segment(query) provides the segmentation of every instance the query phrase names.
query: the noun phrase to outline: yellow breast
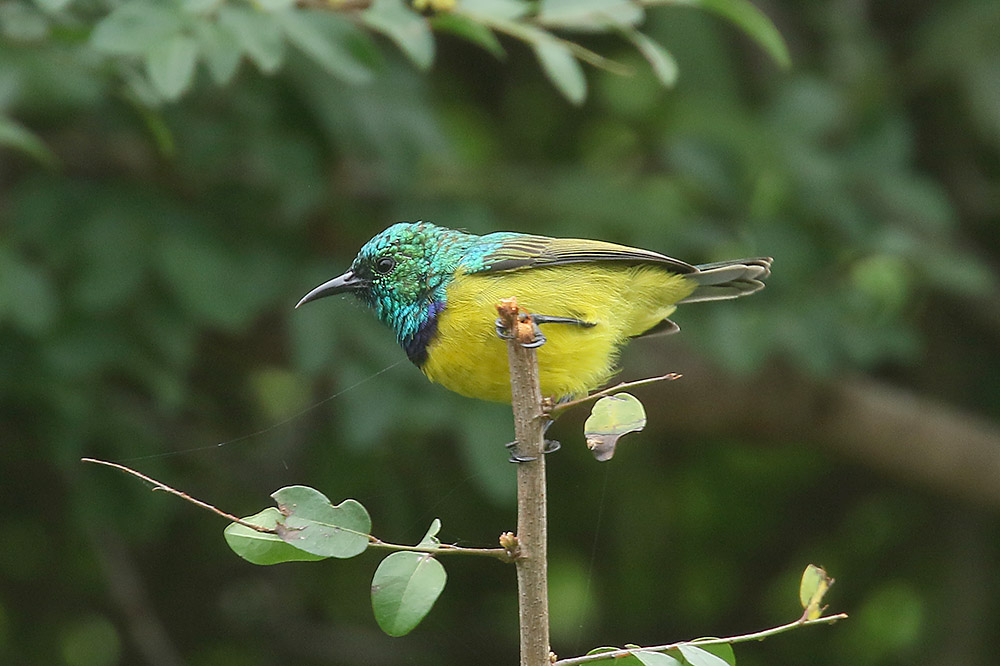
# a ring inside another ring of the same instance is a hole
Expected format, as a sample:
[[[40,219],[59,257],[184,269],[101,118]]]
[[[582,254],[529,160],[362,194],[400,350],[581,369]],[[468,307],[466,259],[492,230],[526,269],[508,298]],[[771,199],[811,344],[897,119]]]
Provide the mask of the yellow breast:
[[[448,287],[446,305],[438,320],[436,335],[428,347],[428,357],[422,368],[429,379],[463,395],[484,400],[510,402],[510,388],[506,343],[495,335],[496,304],[503,298],[515,297],[522,308],[532,313],[573,318],[597,324],[589,328],[564,324],[549,324],[542,326],[548,342],[537,350],[542,395],[557,397],[583,394],[602,385],[614,374],[619,349],[628,339],[653,327],[673,312],[676,302],[692,293],[696,284],[680,276],[652,266],[616,266],[612,264],[579,264],[487,274],[459,274]]]

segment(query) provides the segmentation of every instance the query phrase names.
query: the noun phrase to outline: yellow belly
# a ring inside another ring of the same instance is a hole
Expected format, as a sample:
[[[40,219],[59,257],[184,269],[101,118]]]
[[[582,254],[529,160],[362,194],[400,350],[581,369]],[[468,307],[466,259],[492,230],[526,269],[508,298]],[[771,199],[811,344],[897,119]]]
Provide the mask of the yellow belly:
[[[447,289],[446,307],[438,319],[437,333],[428,347],[428,358],[422,368],[429,379],[461,394],[478,399],[505,402],[511,401],[506,343],[495,335],[496,304],[503,298],[515,297],[522,308],[532,313],[568,317],[597,324],[588,328],[566,324],[545,324],[541,328],[549,341],[537,350],[542,395],[557,397],[583,394],[601,386],[614,374],[619,350],[628,339],[650,329],[672,313],[677,301],[689,295],[696,285],[692,281],[655,267],[581,264],[489,274],[459,274]]]

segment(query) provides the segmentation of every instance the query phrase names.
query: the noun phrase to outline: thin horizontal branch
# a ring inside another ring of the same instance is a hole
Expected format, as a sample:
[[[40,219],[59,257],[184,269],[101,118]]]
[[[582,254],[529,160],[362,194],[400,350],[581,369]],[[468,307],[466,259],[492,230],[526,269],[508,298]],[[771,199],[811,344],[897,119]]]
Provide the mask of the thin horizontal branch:
[[[111,467],[128,473],[153,485],[153,490],[160,490],[170,493],[201,508],[205,509],[230,521],[259,532],[277,534],[275,530],[250,523],[232,514],[226,512],[204,501],[195,498],[184,492],[173,488],[135,470],[121,464],[87,457],[83,457],[80,461]]]
[[[235,523],[262,533],[278,534],[277,530],[251,523],[157,480],[122,464],[93,458],[85,457],[80,461],[102,465],[120,470],[138,478],[152,485],[154,490],[162,490]],[[476,548],[464,547],[448,544],[440,544],[433,546],[411,546],[387,543],[368,533],[369,547],[401,551],[419,552],[434,554],[459,554],[492,557],[508,563],[514,560],[505,548]]]
[[[479,548],[465,547],[449,544],[440,544],[433,546],[410,546],[385,542],[370,535],[369,547],[398,551],[416,552],[434,554],[458,554],[491,557],[510,564],[514,561],[509,551],[503,548]]]
[[[577,399],[557,404],[553,406],[549,409],[549,414],[555,416],[572,407],[633,387],[664,381],[672,381],[681,378],[683,375],[676,373],[669,373],[664,375],[638,380],[623,382],[611,387],[597,391],[582,398]]]
[[[625,657],[637,651],[652,652],[663,652],[685,646],[699,646],[725,644],[733,644],[752,641],[757,641],[801,627],[823,624],[831,624],[848,617],[844,612],[839,614],[818,618],[812,620],[800,619],[772,628],[750,633],[724,638],[706,638],[654,646],[624,649],[564,659],[554,662],[553,666],[571,666],[605,660]]]

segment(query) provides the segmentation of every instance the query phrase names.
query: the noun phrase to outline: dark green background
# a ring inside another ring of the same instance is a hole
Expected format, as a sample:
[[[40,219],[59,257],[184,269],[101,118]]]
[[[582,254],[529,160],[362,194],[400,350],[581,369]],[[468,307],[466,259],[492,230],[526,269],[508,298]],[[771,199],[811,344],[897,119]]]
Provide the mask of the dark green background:
[[[789,42],[795,66],[784,72],[735,28],[703,13],[671,7],[652,11],[647,30],[676,55],[681,67],[677,89],[663,91],[638,57],[606,37],[585,43],[636,67],[632,78],[588,70],[591,97],[576,109],[550,87],[526,48],[510,41],[506,62],[452,38],[442,38],[434,70],[423,75],[387,48],[374,83],[352,88],[292,54],[278,75],[264,77],[246,63],[233,84],[219,89],[204,77],[182,101],[151,110],[129,101],[114,67],[87,55],[85,27],[34,35],[10,23],[31,6],[6,0],[0,11],[0,110],[41,136],[57,159],[48,167],[20,152],[0,149],[0,663],[36,665],[510,664],[517,659],[514,569],[489,560],[448,558],[449,585],[426,621],[408,638],[388,639],[373,624],[367,591],[378,557],[255,568],[230,552],[222,538],[223,521],[112,470],[79,463],[81,455],[118,460],[242,516],[259,511],[278,487],[299,482],[367,505],[380,538],[413,543],[440,516],[444,541],[487,546],[514,524],[513,473],[501,444],[511,438],[508,408],[470,401],[428,384],[367,311],[336,298],[292,311],[306,290],[344,270],[361,243],[393,221],[422,219],[479,232],[506,230],[600,238],[654,249],[694,262],[762,254],[776,257],[768,289],[748,300],[683,307],[680,336],[631,344],[623,359],[626,379],[679,370],[681,381],[636,389],[651,415],[647,431],[625,438],[614,461],[598,465],[583,448],[580,411],[552,428],[564,449],[550,459],[552,647],[564,657],[604,644],[651,643],[761,629],[798,616],[797,577],[806,563],[824,564],[837,580],[828,601],[851,620],[738,647],[740,664],[996,664],[1000,550],[1000,235],[1000,6],[994,1],[773,0],[759,3]]]

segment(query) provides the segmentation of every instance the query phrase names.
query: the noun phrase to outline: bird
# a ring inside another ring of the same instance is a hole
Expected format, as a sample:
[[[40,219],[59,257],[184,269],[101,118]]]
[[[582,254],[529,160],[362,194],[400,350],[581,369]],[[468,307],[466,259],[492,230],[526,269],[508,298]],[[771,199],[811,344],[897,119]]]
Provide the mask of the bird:
[[[502,232],[477,235],[421,221],[394,223],[364,244],[346,272],[315,287],[301,298],[296,307],[337,294],[353,294],[395,332],[396,338],[410,360],[432,381],[467,397],[509,404],[511,393],[506,343],[498,338],[496,304],[511,296],[547,330],[537,352],[541,394],[558,401],[584,395],[605,384],[616,372],[620,351],[630,339],[675,333],[680,327],[669,319],[678,304],[738,298],[759,291],[770,274],[772,258],[761,257],[694,265],[651,251],[603,241]]]

